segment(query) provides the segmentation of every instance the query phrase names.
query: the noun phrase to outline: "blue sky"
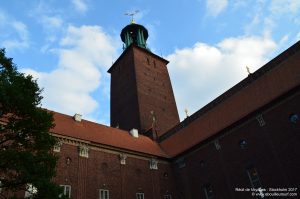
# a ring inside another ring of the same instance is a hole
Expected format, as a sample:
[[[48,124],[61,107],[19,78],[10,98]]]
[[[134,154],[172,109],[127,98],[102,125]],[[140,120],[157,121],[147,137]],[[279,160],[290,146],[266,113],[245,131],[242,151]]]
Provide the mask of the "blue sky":
[[[149,31],[148,45],[152,51],[170,61],[168,67],[179,112],[182,120],[184,116],[184,108],[188,109],[190,114],[196,111],[247,76],[246,65],[253,72],[274,57],[300,39],[300,1],[296,0],[182,0],[175,1],[167,0],[160,1],[122,0],[101,1],[97,0],[29,0],[23,1],[17,0],[1,1],[0,10],[0,48],[6,48],[7,56],[12,57],[20,70],[37,78],[40,87],[44,89],[42,106],[49,109],[71,115],[81,113],[85,119],[96,121],[100,123],[109,124],[109,98],[110,76],[106,71],[122,52],[122,43],[119,36],[121,29],[130,22],[130,18],[123,13],[139,10],[135,18],[137,23],[144,25]]]

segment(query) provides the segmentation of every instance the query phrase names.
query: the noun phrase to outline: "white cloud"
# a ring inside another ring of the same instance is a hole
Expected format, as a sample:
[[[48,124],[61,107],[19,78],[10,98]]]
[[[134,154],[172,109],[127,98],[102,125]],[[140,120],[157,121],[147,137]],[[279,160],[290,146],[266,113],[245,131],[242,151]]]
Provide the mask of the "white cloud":
[[[45,15],[41,17],[41,22],[45,28],[49,29],[54,28],[60,28],[62,26],[63,22],[62,18],[59,16],[47,16]]]
[[[206,7],[209,15],[210,15],[214,17],[218,16],[221,12],[225,10],[228,4],[228,1],[226,0],[206,0]]]
[[[83,13],[87,11],[88,9],[88,7],[85,1],[83,0],[72,0],[73,6],[74,4],[75,9],[81,13]]]
[[[0,45],[8,50],[21,49],[28,48],[29,46],[29,33],[26,25],[22,22],[14,19],[9,16],[5,13],[1,11],[0,12]]]
[[[61,39],[60,48],[55,50],[59,59],[56,69],[48,73],[44,73],[28,69],[22,71],[26,73],[31,74],[36,78],[38,78],[38,83],[44,90],[43,94],[44,98],[42,102],[44,107],[60,112],[72,115],[76,113],[80,113],[84,115],[85,118],[91,119],[93,113],[99,104],[92,98],[91,93],[97,89],[101,84],[105,84],[101,78],[101,74],[107,70],[116,54],[116,49],[114,40],[108,35],[98,26],[83,26],[79,27],[69,26],[63,39]]]
[[[298,0],[284,0],[286,1],[280,0],[272,0],[271,3],[270,7],[270,11],[275,15],[284,14],[295,14],[299,12],[300,8],[300,1]]]
[[[197,43],[192,48],[178,49],[172,54],[166,57],[170,62],[168,67],[172,81],[179,112],[182,120],[184,116],[184,109],[188,108],[189,112],[192,113],[198,110],[203,106],[221,94],[247,76],[246,65],[253,72],[264,64],[269,59],[268,56],[277,46],[273,40],[267,37],[250,37],[228,38],[213,46],[203,43]]]

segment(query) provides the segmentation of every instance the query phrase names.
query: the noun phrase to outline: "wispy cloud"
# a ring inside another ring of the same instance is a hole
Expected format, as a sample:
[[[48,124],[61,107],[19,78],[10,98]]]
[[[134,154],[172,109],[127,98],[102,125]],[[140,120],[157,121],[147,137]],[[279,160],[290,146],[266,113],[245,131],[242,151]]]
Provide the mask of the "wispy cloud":
[[[80,113],[84,115],[86,118],[93,119],[92,113],[95,111],[99,104],[91,95],[100,85],[104,83],[102,79],[102,75],[111,64],[111,62],[116,55],[115,41],[98,26],[80,26],[82,27],[69,26],[64,37],[60,40],[60,48],[55,50],[59,59],[56,69],[47,73],[43,73],[29,69],[24,69],[23,71],[36,77],[40,86],[44,88],[44,98],[42,102],[44,107],[68,114]]]
[[[59,16],[58,15],[54,16],[49,16],[43,15],[40,20],[40,21],[43,25],[44,27],[48,29],[55,28],[61,28],[61,27],[63,23],[63,19]]]
[[[228,4],[228,1],[226,0],[206,0],[206,6],[208,14],[209,15],[213,16],[214,17],[218,16],[221,12],[225,10]]]
[[[29,38],[29,34],[27,26],[23,22],[16,20],[4,12],[0,10],[0,45],[8,50],[11,50],[28,48],[30,43]]]
[[[72,4],[74,5],[75,9],[81,13],[85,13],[88,9],[88,7],[85,1],[83,0],[72,0]]]
[[[278,15],[283,14],[295,14],[299,12],[300,8],[300,1],[296,0],[284,0],[286,1],[278,0],[271,0],[270,10],[272,14]]]

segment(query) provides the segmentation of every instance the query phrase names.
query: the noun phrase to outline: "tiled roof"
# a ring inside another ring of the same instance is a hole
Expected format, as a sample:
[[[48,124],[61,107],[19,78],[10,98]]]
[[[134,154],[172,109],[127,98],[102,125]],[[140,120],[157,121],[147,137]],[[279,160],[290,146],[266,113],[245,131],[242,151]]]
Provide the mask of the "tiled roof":
[[[141,135],[137,138],[130,135],[129,132],[119,129],[110,127],[85,120],[81,120],[81,122],[76,122],[72,116],[67,115],[55,112],[53,112],[54,121],[56,126],[51,130],[52,133],[65,136],[79,139],[92,142],[92,143],[104,145],[110,147],[126,150],[143,153],[144,154],[152,155],[166,158],[168,157],[156,142],[145,136]]]
[[[158,139],[162,148],[172,157],[178,155],[209,138],[254,111],[282,95],[295,87],[300,85],[300,41],[285,51],[258,70],[201,109],[171,129]]]

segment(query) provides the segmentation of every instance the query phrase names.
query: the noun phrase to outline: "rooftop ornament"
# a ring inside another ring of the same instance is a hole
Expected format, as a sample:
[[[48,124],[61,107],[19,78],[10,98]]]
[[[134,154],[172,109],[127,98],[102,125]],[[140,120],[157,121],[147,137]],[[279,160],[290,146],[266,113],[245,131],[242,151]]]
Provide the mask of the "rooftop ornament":
[[[140,10],[136,10],[132,12],[126,12],[125,15],[130,16],[131,16],[131,24],[135,24],[134,15],[136,15],[139,11]]]

